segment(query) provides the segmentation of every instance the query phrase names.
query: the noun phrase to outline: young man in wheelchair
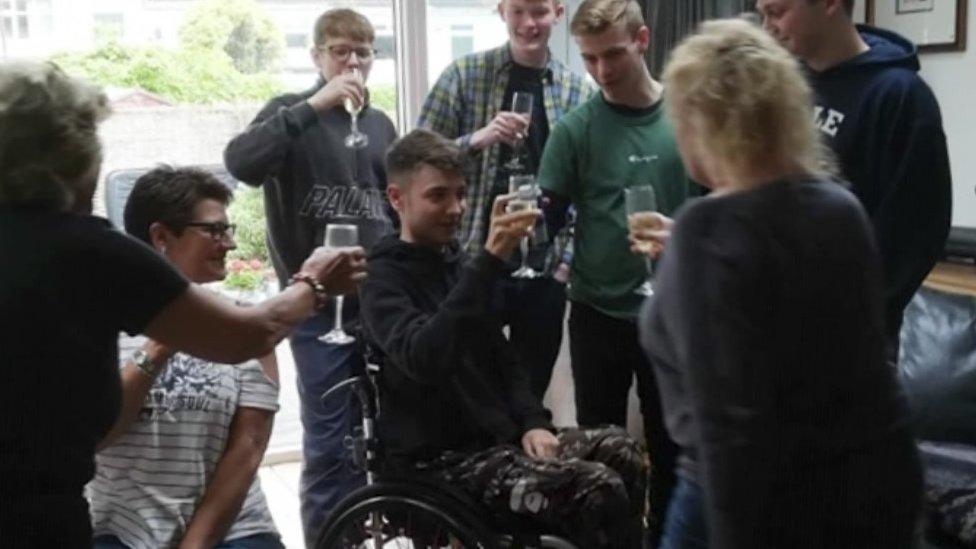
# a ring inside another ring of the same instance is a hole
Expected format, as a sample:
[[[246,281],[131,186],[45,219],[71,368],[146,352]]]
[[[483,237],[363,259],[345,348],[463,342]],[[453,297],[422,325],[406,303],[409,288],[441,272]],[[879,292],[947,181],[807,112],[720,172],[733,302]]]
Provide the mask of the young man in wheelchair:
[[[365,337],[381,356],[379,433],[389,462],[403,473],[428,475],[462,490],[502,520],[530,518],[546,531],[568,537],[583,547],[639,547],[646,471],[642,455],[634,441],[618,428],[554,430],[549,414],[530,390],[528,376],[489,310],[492,285],[508,272],[504,266],[521,239],[530,233],[540,212],[536,209],[505,213],[511,196],[503,196],[494,202],[485,249],[475,257],[465,257],[454,238],[464,206],[463,152],[452,142],[428,130],[415,130],[395,143],[387,155],[388,198],[401,217],[401,232],[377,242],[369,258],[368,277],[361,293]]]

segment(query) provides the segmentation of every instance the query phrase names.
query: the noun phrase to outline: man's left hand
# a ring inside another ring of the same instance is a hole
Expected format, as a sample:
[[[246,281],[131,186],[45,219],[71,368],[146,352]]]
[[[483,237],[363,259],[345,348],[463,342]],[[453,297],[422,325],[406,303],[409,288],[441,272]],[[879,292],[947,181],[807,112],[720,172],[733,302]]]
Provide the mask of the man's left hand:
[[[546,429],[536,428],[528,431],[523,435],[521,441],[523,449],[529,456],[535,459],[552,458],[556,456],[559,444],[558,438]]]

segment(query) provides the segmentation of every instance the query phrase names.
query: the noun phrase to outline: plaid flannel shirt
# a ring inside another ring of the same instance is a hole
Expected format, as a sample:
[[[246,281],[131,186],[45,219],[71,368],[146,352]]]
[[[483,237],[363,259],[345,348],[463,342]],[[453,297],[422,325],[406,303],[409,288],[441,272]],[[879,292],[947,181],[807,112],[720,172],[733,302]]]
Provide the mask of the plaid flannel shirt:
[[[462,248],[473,255],[482,248],[488,225],[485,214],[496,177],[501,145],[495,144],[481,151],[475,151],[469,147],[472,134],[487,125],[499,111],[506,110],[503,101],[513,63],[508,43],[500,47],[467,55],[451,63],[442,73],[426,97],[417,126],[432,130],[452,139],[472,154],[474,161],[468,180],[467,208],[462,218],[459,238]],[[550,55],[543,78],[543,92],[546,115],[550,130],[562,116],[587,99],[596,88]],[[562,234],[547,254],[545,272],[550,275],[557,265],[566,237]]]

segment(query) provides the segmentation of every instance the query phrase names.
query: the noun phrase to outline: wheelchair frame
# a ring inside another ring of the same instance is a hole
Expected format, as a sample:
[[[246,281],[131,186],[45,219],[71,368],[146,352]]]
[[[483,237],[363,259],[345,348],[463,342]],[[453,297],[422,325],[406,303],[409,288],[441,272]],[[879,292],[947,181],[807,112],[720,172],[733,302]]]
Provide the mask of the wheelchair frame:
[[[380,413],[379,393],[377,379],[381,370],[376,356],[368,347],[365,353],[366,372],[334,385],[321,398],[326,401],[345,389],[350,389],[361,407],[361,425],[345,441],[352,454],[354,463],[365,471],[366,485],[349,494],[337,505],[321,528],[315,547],[319,549],[380,549],[395,541],[394,547],[411,547],[417,549],[439,547],[479,549],[577,549],[575,545],[562,538],[541,533],[528,525],[525,531],[514,533],[497,533],[484,518],[487,514],[481,507],[459,491],[423,478],[378,478],[384,464],[381,443],[376,432],[376,419]]]

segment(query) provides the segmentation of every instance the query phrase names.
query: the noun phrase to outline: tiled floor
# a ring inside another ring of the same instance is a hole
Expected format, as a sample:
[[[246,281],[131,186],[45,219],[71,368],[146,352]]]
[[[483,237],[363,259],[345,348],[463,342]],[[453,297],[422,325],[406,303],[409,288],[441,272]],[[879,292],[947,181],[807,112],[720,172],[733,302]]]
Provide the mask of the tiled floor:
[[[274,429],[265,462],[259,473],[263,489],[268,500],[271,512],[285,544],[290,549],[299,549],[303,548],[298,498],[300,467],[300,448],[302,431],[299,416],[299,404],[294,363],[287,342],[277,348],[281,389],[280,396],[281,408],[276,416]],[[564,336],[563,343],[544,403],[552,412],[555,426],[575,425],[575,406],[572,398],[573,386],[569,365],[568,338]],[[633,389],[630,396],[629,429],[632,433],[641,433],[641,426]]]

